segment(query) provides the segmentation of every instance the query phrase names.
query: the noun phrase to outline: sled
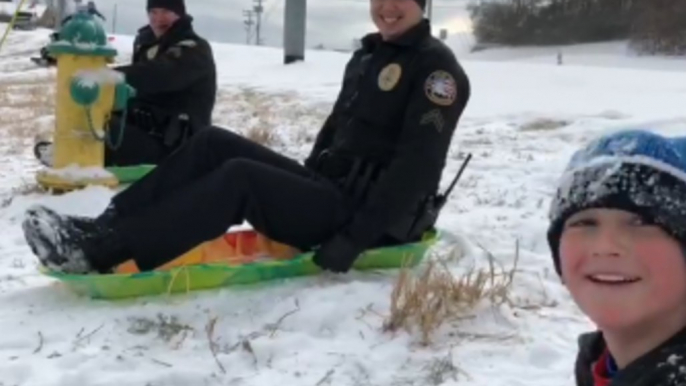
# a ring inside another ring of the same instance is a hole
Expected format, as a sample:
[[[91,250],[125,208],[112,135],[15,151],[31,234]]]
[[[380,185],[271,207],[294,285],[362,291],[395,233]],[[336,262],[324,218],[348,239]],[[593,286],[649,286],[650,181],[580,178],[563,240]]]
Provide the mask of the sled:
[[[118,180],[120,184],[130,184],[140,179],[148,173],[153,169],[154,169],[155,165],[150,165],[145,164],[141,165],[132,166],[116,167],[113,166],[105,168],[110,172],[115,175]]]
[[[133,261],[128,261],[116,268],[115,273],[99,275],[79,275],[58,273],[42,267],[43,273],[59,280],[75,293],[95,299],[105,299],[110,300],[213,289],[229,286],[251,284],[273,280],[315,275],[322,270],[312,262],[313,252],[303,253],[292,247],[271,240],[252,230],[241,230],[227,233],[219,238],[202,244],[154,271],[140,272]],[[436,230],[424,233],[423,239],[414,243],[376,248],[364,252],[354,263],[353,268],[358,270],[389,269],[414,266],[421,262],[427,251],[439,238],[440,232]]]

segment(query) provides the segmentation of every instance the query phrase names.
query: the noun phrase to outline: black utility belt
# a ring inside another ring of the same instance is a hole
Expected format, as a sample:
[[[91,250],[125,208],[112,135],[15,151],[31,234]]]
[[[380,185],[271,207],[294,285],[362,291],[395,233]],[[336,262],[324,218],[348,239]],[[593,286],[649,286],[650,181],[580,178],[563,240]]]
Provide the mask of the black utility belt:
[[[165,114],[151,111],[146,109],[134,108],[127,112],[127,122],[152,136],[160,139],[166,146],[175,147],[181,144],[186,139],[192,135],[193,127],[187,114]]]

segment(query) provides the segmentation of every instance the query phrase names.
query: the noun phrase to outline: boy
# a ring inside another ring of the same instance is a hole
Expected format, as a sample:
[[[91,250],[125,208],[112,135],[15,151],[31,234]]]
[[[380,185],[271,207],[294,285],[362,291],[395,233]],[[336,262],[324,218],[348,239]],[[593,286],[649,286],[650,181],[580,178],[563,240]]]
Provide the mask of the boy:
[[[686,138],[667,138],[644,131],[625,131],[602,137],[575,154],[565,172],[551,206],[548,239],[556,269],[578,306],[598,327],[598,331],[582,335],[579,340],[580,348],[576,363],[576,382],[578,386],[686,386],[686,243]]]

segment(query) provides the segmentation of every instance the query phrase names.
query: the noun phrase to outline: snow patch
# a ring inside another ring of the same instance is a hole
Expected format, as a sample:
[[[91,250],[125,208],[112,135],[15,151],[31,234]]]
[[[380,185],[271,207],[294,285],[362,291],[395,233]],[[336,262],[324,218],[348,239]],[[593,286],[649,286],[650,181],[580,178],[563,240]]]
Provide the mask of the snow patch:
[[[103,49],[115,49],[108,43],[104,44],[100,44],[87,42],[75,41],[73,42],[65,40],[61,40],[50,43],[52,44],[50,45],[57,46],[74,47],[80,50],[85,51],[97,51]]]
[[[104,67],[99,69],[91,69],[81,70],[75,73],[74,76],[77,80],[79,85],[83,87],[93,88],[98,85],[119,84],[123,83],[125,78],[123,73],[109,68]]]
[[[110,179],[116,177],[110,172],[102,167],[83,167],[73,164],[66,167],[58,169],[54,168],[46,168],[44,173],[72,182],[77,182],[85,180]]]

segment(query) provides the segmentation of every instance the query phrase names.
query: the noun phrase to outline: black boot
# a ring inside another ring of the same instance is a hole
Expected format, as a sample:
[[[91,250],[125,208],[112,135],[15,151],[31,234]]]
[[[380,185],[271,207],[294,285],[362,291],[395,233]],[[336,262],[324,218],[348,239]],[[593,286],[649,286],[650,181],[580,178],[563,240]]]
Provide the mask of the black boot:
[[[54,271],[73,274],[110,273],[118,265],[131,258],[131,254],[122,241],[114,226],[116,218],[116,211],[110,209],[97,218],[93,219],[82,217],[61,215],[50,209],[43,206],[35,206],[27,210],[25,219],[22,225],[26,239],[33,252],[46,267]]]

